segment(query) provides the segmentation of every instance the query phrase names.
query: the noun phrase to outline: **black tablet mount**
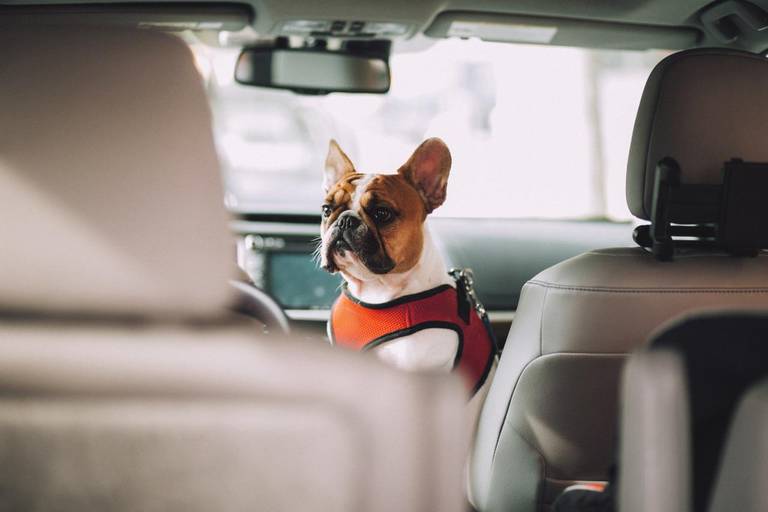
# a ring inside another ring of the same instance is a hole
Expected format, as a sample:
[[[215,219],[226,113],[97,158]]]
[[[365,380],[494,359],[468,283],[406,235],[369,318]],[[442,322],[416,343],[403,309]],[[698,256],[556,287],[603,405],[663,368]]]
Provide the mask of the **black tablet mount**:
[[[635,242],[642,247],[650,248],[657,259],[663,261],[672,261],[676,248],[694,248],[720,250],[736,256],[757,256],[761,249],[768,248],[768,163],[755,163],[734,159],[724,163],[722,185],[682,184],[680,178],[680,167],[674,159],[667,157],[657,163],[652,199],[651,224],[636,227],[633,236]]]

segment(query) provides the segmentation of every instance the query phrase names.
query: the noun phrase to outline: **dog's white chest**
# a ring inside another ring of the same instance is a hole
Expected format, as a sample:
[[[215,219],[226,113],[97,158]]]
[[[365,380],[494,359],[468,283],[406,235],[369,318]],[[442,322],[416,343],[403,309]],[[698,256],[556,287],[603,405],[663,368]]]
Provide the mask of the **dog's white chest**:
[[[381,359],[399,368],[407,370],[433,370],[452,371],[459,346],[458,334],[450,329],[430,328],[385,342],[372,350]]]

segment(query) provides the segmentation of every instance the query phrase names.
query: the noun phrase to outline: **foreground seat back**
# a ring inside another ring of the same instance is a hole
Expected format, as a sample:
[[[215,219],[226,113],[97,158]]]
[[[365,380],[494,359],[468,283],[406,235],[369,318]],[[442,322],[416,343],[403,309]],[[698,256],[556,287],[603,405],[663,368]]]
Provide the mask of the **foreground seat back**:
[[[463,389],[451,379],[407,375],[382,366],[379,362],[308,344],[253,338],[251,326],[119,325],[104,324],[85,327],[64,321],[0,326],[0,451],[2,503],[9,510],[72,511],[174,511],[249,510],[384,511],[463,510],[462,473],[466,442],[463,436]]]
[[[0,258],[0,491],[4,509],[51,511],[172,511],[257,510],[409,511],[462,509],[463,391],[454,378],[404,374],[357,355],[281,338],[267,338],[251,323],[229,315],[230,240],[206,97],[190,51],[178,38],[153,32],[114,28],[31,26],[0,29],[0,231],[4,240]]]
[[[638,352],[630,358],[625,370],[622,397],[620,467],[620,485],[619,498],[622,510],[627,512],[652,510],[660,512],[685,512],[691,510],[691,470],[690,466],[691,446],[689,398],[683,358],[677,352],[666,350]]]
[[[661,262],[643,248],[600,249],[572,258],[542,272],[524,286],[516,315],[480,420],[471,463],[471,491],[476,506],[482,511],[522,511],[545,510],[564,487],[578,481],[605,481],[615,453],[620,372],[627,354],[644,342],[659,325],[683,313],[718,308],[748,309],[768,307],[768,257],[742,258],[710,251],[690,251],[677,254],[673,262]],[[652,206],[651,185],[657,161],[668,155],[679,159],[684,183],[712,183],[725,161],[736,156],[748,161],[768,162],[768,145],[761,134],[768,133],[768,62],[762,57],[741,52],[710,50],[692,50],[671,56],[660,63],[651,74],[641,100],[628,164],[627,201],[633,215],[648,221]]]
[[[712,491],[710,512],[727,512],[734,510],[749,512],[758,512],[768,510],[768,495],[765,491],[765,483],[768,479],[768,444],[767,440],[768,424],[768,379],[764,379],[759,383],[754,385],[743,397],[732,421],[722,456],[718,476]]]
[[[758,384],[768,377],[768,316],[764,314],[725,314],[717,313],[683,319],[662,330],[649,344],[631,357],[624,373],[621,442],[621,456],[619,460],[619,509],[626,512],[654,511],[665,512],[740,510],[765,510],[764,489],[765,464],[757,461],[766,444],[765,416],[766,412],[765,384]]]

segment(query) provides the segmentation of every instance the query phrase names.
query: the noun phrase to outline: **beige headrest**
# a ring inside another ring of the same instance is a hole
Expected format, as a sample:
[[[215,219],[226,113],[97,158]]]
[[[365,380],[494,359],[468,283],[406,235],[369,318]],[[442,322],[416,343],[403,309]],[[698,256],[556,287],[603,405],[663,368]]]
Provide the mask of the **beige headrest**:
[[[115,28],[30,26],[0,29],[0,313],[56,313],[203,316],[217,314],[227,298],[232,253],[207,100],[190,51],[180,39],[160,33]]]
[[[661,61],[652,72],[644,89],[634,128],[627,169],[626,195],[630,211],[639,218],[646,219],[650,217],[655,168],[659,160],[668,156],[674,158],[681,166],[681,182],[692,184],[718,184],[722,182],[721,172],[724,162],[734,157],[747,161],[768,162],[768,59],[759,55],[740,51],[716,49],[695,49],[674,54]]]

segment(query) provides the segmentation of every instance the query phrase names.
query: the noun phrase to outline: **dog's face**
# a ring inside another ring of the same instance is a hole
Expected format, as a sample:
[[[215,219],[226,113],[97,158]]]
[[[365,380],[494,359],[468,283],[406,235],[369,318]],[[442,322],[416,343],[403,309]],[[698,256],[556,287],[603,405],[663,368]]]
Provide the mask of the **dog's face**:
[[[367,280],[377,275],[406,272],[416,265],[423,249],[423,224],[427,215],[444,202],[451,163],[450,151],[441,140],[433,138],[422,143],[396,174],[365,174],[356,171],[352,163],[335,141],[331,141],[325,167],[324,188],[326,195],[322,208],[323,216],[321,227],[320,264],[328,272],[339,272],[358,279]]]

